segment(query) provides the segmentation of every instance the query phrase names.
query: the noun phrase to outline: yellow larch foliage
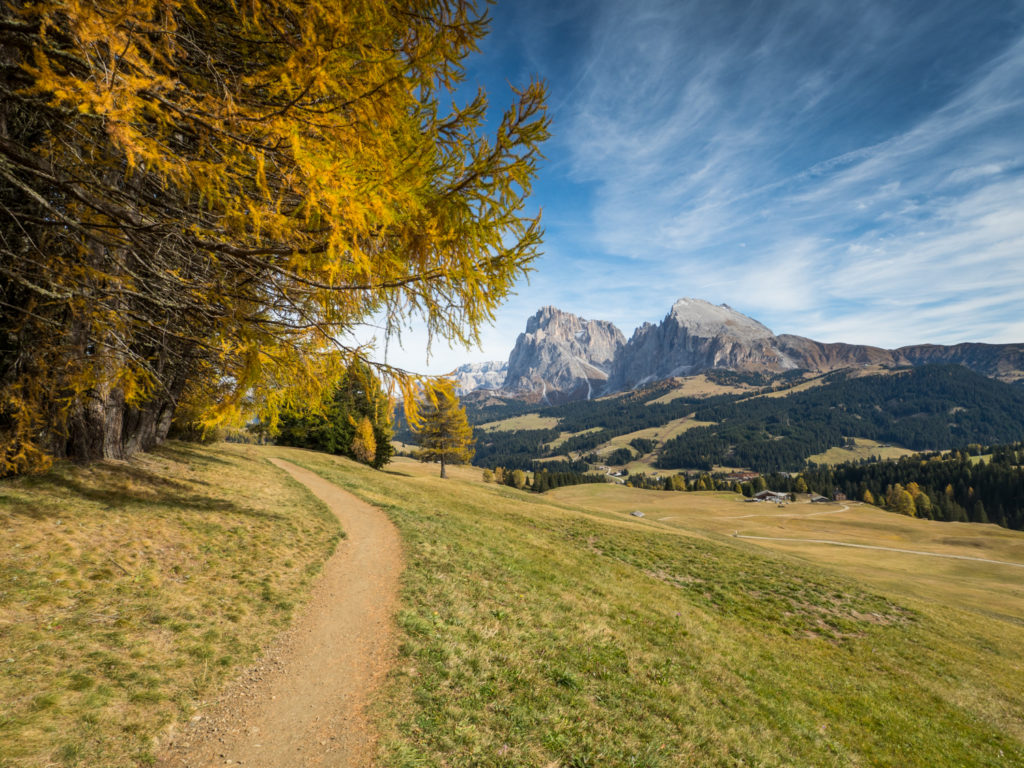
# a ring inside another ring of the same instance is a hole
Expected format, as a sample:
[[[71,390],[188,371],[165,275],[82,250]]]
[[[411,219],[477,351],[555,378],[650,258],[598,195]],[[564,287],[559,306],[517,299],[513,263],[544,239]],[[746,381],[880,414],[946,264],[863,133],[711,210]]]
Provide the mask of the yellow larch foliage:
[[[0,110],[0,199],[10,216],[0,226],[0,286],[4,327],[15,329],[0,366],[5,391],[21,385],[23,406],[0,404],[0,442],[29,440],[61,455],[116,455],[134,440],[143,446],[159,439],[176,411],[207,425],[259,411],[271,421],[281,404],[322,393],[353,360],[370,357],[370,350],[344,343],[347,333],[364,323],[383,322],[385,335],[398,335],[411,321],[424,325],[432,338],[470,345],[535,257],[541,236],[538,217],[523,212],[547,133],[543,85],[534,82],[519,90],[489,139],[483,132],[487,100],[482,92],[462,106],[445,107],[463,75],[462,63],[485,34],[488,20],[473,0],[200,2],[187,0],[44,0],[0,5],[0,44],[13,54],[2,62],[4,96]],[[387,368],[382,373],[413,399],[414,378]],[[101,422],[107,443],[91,444]]]

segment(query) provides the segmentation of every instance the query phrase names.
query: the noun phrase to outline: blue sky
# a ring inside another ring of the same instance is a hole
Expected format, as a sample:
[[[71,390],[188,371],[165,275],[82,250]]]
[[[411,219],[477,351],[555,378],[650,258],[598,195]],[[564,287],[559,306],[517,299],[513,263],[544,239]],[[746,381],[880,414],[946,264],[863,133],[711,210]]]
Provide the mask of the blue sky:
[[[495,116],[510,102],[509,86],[538,76],[548,84],[552,133],[530,206],[542,208],[546,239],[536,270],[499,312],[495,325],[483,331],[483,349],[451,350],[437,343],[429,363],[423,358],[424,339],[414,329],[388,351],[390,362],[436,374],[465,362],[506,359],[528,316],[547,303],[589,318],[612,320],[628,337],[642,321],[659,322],[677,298],[688,296],[728,304],[780,333],[889,347],[918,343],[1024,342],[1024,1],[750,1],[499,0],[482,53],[469,62],[469,87],[486,86]]]

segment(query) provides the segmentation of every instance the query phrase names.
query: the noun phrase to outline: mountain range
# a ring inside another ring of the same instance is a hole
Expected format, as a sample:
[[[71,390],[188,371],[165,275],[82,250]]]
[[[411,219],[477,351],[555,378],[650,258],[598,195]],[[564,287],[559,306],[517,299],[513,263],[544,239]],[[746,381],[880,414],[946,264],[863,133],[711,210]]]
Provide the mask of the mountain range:
[[[678,300],[659,324],[643,323],[628,340],[611,322],[585,319],[551,306],[543,307],[527,321],[526,330],[517,339],[508,361],[466,365],[456,371],[455,377],[462,392],[489,390],[521,400],[553,403],[584,399],[634,389],[660,380],[697,375],[708,370],[727,369],[743,373],[771,375],[800,370],[816,373],[871,367],[901,367],[928,364],[954,364],[1005,382],[1024,380],[1024,344],[965,343],[947,346],[928,344],[889,349],[863,345],[821,342],[790,334],[777,335],[761,323],[725,305],[715,305],[701,299],[685,298]]]

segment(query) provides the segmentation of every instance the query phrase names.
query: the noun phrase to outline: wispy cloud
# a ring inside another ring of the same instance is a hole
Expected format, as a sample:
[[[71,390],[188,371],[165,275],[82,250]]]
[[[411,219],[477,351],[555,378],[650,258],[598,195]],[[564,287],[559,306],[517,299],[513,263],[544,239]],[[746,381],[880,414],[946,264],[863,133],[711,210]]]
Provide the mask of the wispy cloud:
[[[999,314],[1023,282],[1019,267],[1024,222],[1023,141],[1015,127],[1024,122],[1024,38],[1020,29],[989,38],[986,52],[957,50],[958,20],[953,3],[923,6],[898,17],[885,3],[843,11],[835,4],[783,4],[745,18],[723,4],[644,3],[639,14],[622,4],[604,3],[595,12],[592,55],[583,65],[593,80],[578,92],[566,142],[575,179],[595,185],[592,241],[610,257],[628,261],[619,272],[642,270],[648,290],[630,302],[649,311],[652,295],[676,296],[695,287],[732,286],[718,293],[735,306],[769,314],[787,329],[821,334],[842,331],[859,340],[901,344],[900,332],[931,340],[959,340],[966,331],[994,339],[1013,318]],[[925,44],[924,54],[960,56],[963,73],[937,72],[938,64],[912,60]],[[876,312],[885,307],[892,330],[880,329]],[[941,300],[945,313],[929,308]]]
[[[502,357],[537,306],[552,303],[587,316],[613,320],[628,334],[640,321],[658,321],[679,296],[698,296],[748,312],[777,332],[794,332],[825,340],[896,346],[909,343],[1024,340],[1024,124],[1024,1],[990,0],[973,5],[954,0],[848,3],[806,0],[753,4],[729,0],[641,0],[631,5],[610,0],[518,0],[496,7],[495,43],[519,80],[527,70],[549,80],[555,136],[536,195],[548,225],[547,252],[530,284],[503,309],[482,353],[461,358]]]

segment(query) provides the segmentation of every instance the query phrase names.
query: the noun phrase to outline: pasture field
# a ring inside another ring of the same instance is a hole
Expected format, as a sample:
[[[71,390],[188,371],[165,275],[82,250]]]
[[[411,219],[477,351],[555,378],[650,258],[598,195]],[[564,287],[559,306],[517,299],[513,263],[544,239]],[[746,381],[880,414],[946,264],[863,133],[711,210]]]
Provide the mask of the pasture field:
[[[138,765],[151,760],[150,737],[208,697],[281,628],[339,535],[315,500],[263,459],[277,455],[307,468],[385,510],[402,535],[405,565],[397,617],[398,657],[371,710],[380,732],[378,764],[404,767],[757,766],[1004,766],[1024,764],[1024,567],[980,560],[1024,563],[1024,535],[990,526],[921,522],[860,505],[754,504],[728,493],[673,493],[604,485],[574,486],[539,495],[482,482],[478,467],[449,467],[450,480],[439,480],[436,466],[399,458],[379,472],[340,458],[285,447],[175,447],[125,466],[62,467],[52,476],[3,484],[2,521],[18,548],[5,550],[0,661],[8,658],[2,699],[17,705],[0,717],[0,766]],[[821,542],[887,547],[862,549]]]
[[[666,493],[605,485],[573,486],[539,496],[483,483],[476,468],[458,468],[449,481],[438,480],[435,467],[398,460],[379,474],[327,456],[289,457],[387,510],[403,535],[407,562],[398,624],[401,656],[375,709],[382,731],[380,764],[391,766],[1000,766],[1024,764],[1024,568],[888,552],[737,538],[732,536],[782,532],[790,536],[839,537],[1024,563],[1024,535],[983,526],[928,524],[861,507],[746,504],[733,494]],[[792,519],[744,517],[784,513]]]
[[[674,380],[680,384],[664,395],[645,403],[649,405],[658,404],[665,404],[682,397],[708,397],[727,394],[740,394],[751,391],[752,387],[745,385],[725,385],[710,381],[704,374]]]
[[[671,439],[693,428],[712,425],[716,422],[697,421],[689,417],[678,418],[656,427],[648,428],[617,436],[597,447],[595,451],[603,457],[621,447],[628,447],[633,439],[640,438],[656,440],[659,444]]]
[[[545,417],[535,412],[531,412],[497,421],[490,422],[476,426],[475,429],[486,431],[505,430],[503,431],[549,429],[555,427],[560,419],[553,417]]]
[[[883,459],[895,459],[916,453],[911,450],[897,446],[882,444],[873,440],[862,438],[854,438],[854,448],[833,447],[824,452],[808,457],[808,461],[820,464],[834,466],[843,463],[876,457]]]

